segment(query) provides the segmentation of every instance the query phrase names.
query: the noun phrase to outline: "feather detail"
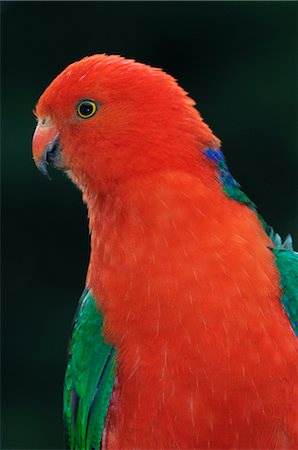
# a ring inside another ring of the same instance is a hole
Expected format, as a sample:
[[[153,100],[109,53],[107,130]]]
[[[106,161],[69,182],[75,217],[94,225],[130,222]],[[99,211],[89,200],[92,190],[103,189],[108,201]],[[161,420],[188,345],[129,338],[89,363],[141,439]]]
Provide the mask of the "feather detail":
[[[94,300],[86,289],[81,298],[75,317],[72,332],[68,364],[65,377],[64,392],[64,414],[66,429],[66,441],[68,448],[75,450],[84,449],[98,449],[100,445],[106,416],[115,379],[116,367],[115,349],[105,342],[102,335],[103,317],[97,309]]]
[[[295,333],[298,337],[298,253],[292,250],[292,239],[290,235],[288,235],[283,244],[281,244],[273,250],[277,266],[280,273],[280,280],[282,291],[282,297],[281,301],[293,327]]]

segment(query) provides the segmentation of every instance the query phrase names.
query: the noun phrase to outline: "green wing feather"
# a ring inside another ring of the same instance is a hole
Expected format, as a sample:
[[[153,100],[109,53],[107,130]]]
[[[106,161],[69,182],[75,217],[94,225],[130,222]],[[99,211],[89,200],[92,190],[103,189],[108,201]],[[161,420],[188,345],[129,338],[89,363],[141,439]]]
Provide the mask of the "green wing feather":
[[[285,242],[284,244],[277,246],[272,250],[275,256],[276,263],[280,274],[280,280],[283,293],[282,298],[282,303],[292,324],[294,331],[298,337],[298,253],[289,248],[285,248]]]
[[[86,289],[82,296],[75,316],[70,345],[69,359],[65,375],[64,394],[64,410],[66,442],[68,448],[76,450],[97,450],[100,446],[106,416],[115,380],[116,368],[116,350],[105,342],[102,333],[103,317],[96,307],[95,301]]]
[[[276,264],[280,274],[280,280],[282,291],[282,297],[281,301],[285,309],[297,336],[298,336],[298,254],[293,249],[292,239],[289,234],[283,244],[279,235],[275,233],[272,227],[268,225],[260,214],[258,214],[256,206],[241,189],[239,183],[234,179],[229,171],[222,152],[218,150],[207,149],[205,153],[206,157],[216,163],[219,177],[224,192],[232,199],[244,204],[257,213],[259,219],[262,224],[264,229],[271,239],[274,247],[272,250],[275,256]]]

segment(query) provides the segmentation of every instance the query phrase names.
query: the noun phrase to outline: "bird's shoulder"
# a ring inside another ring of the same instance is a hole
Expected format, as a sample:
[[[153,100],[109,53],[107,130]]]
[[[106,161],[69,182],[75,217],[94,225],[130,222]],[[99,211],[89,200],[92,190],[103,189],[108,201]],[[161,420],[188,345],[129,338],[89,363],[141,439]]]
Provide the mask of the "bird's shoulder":
[[[298,335],[298,253],[294,251],[291,235],[287,236],[284,243],[278,233],[275,233],[272,227],[268,225],[262,216],[258,212],[255,204],[242,190],[240,185],[233,177],[229,170],[223,154],[220,149],[206,149],[205,156],[216,164],[219,182],[221,183],[222,189],[229,198],[245,205],[256,213],[265,231],[271,240],[272,244],[271,249],[274,255],[276,265],[280,275],[280,283],[282,291],[281,301],[286,312],[290,320],[296,335]]]

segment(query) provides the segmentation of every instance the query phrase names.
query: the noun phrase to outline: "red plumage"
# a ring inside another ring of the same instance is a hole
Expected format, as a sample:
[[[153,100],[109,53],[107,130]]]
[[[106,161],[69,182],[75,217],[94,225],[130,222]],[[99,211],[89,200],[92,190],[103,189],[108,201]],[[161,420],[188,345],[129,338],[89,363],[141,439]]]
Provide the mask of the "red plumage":
[[[281,295],[278,272],[271,251],[267,248],[273,244],[265,233],[255,213],[245,206],[229,198],[222,190],[214,164],[202,153],[207,147],[218,148],[220,143],[194,108],[194,103],[171,77],[159,70],[115,56],[95,55],[72,65],[56,78],[42,96],[37,108],[38,118],[47,118],[60,135],[65,169],[82,191],[89,212],[91,236],[91,257],[87,282],[105,318],[104,333],[107,341],[119,350],[118,378],[106,424],[104,446],[108,449],[230,448],[287,449],[298,448],[297,341],[280,301]],[[99,104],[99,111],[91,120],[78,121],[74,113],[77,102],[83,98],[95,99]],[[35,159],[40,158],[40,151],[36,148]],[[48,133],[45,128],[38,133]]]

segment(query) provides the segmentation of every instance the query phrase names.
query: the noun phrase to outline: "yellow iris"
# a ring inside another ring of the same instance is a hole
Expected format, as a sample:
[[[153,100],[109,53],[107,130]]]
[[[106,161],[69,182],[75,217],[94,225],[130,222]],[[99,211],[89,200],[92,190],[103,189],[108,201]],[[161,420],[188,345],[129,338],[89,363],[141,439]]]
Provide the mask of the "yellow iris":
[[[77,112],[78,116],[84,119],[87,119],[91,117],[96,113],[97,109],[97,105],[94,101],[90,100],[84,100],[80,102],[77,107]]]

